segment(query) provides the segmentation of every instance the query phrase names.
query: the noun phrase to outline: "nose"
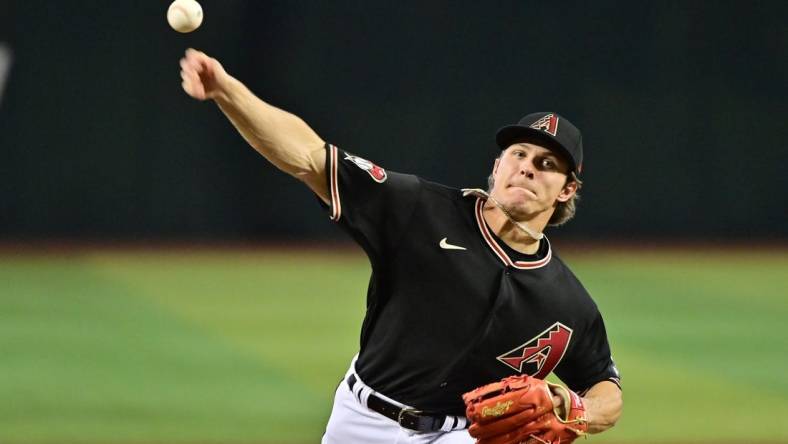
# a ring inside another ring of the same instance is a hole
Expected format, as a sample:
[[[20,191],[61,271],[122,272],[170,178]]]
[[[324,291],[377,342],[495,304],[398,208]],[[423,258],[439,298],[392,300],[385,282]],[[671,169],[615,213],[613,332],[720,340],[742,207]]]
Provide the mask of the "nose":
[[[529,179],[533,179],[534,177],[534,172],[530,166],[531,165],[527,163],[527,164],[521,166],[520,173],[522,175]]]

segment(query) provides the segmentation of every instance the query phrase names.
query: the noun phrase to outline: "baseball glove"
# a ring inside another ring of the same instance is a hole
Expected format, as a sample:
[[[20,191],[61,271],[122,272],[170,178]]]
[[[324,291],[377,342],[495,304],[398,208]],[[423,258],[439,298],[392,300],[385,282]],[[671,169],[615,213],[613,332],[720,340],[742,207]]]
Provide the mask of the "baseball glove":
[[[578,395],[565,387],[524,375],[504,378],[500,381],[477,388],[463,395],[463,399],[466,405],[466,415],[472,423],[469,429],[470,435],[477,439],[476,444],[569,444],[578,437],[586,434],[587,424],[584,405]],[[552,399],[554,395],[562,397],[562,409],[554,408]]]

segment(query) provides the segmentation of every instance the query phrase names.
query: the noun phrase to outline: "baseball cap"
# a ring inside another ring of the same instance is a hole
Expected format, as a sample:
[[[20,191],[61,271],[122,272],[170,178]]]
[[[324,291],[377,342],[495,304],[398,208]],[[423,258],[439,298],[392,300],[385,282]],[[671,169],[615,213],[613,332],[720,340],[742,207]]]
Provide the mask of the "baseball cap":
[[[582,171],[583,159],[582,136],[578,128],[566,119],[554,112],[539,112],[526,115],[517,124],[505,126],[499,129],[496,135],[496,143],[503,150],[515,143],[522,141],[533,140],[547,142],[548,148],[556,150],[569,161],[571,170],[578,174]]]

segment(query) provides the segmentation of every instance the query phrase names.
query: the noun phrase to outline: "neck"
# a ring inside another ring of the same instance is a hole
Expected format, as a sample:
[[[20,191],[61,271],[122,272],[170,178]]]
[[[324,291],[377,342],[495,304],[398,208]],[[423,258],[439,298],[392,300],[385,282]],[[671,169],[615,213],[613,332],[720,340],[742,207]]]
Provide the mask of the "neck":
[[[513,223],[502,210],[492,203],[493,202],[485,202],[483,214],[485,220],[496,235],[510,247],[519,252],[526,254],[533,254],[537,252],[539,247],[540,242],[527,234]],[[538,220],[519,221],[520,222],[527,225],[530,229],[539,233],[546,227],[546,223]]]

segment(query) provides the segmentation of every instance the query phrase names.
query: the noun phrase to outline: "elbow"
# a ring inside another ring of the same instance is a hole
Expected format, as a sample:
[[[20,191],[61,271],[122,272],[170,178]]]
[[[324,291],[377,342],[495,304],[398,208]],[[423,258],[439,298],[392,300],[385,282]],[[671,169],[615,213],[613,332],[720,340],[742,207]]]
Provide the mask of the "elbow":
[[[301,155],[294,158],[287,171],[290,175],[307,184],[316,180],[325,178],[325,161],[326,161],[324,149],[321,141],[320,147],[310,149],[301,153]]]
[[[303,153],[304,154],[288,173],[292,176],[306,185],[323,200],[326,204],[330,204],[327,174],[325,166],[326,162],[326,155],[322,140],[320,146]]]
[[[309,144],[305,143],[289,142],[270,143],[266,144],[266,148],[262,148],[253,143],[253,147],[265,157],[278,169],[302,182],[308,183],[314,180],[315,177],[324,176],[323,172],[325,169],[325,155],[322,142],[318,138],[319,143],[315,142]]]
[[[599,422],[594,425],[598,430],[591,433],[597,433],[608,430],[614,427],[617,423],[621,415],[621,410],[618,411],[602,418],[601,417]]]

